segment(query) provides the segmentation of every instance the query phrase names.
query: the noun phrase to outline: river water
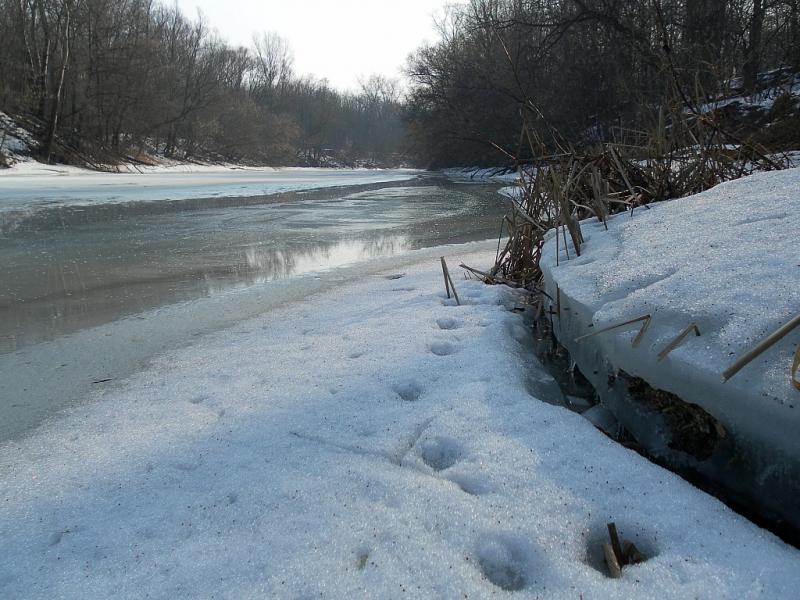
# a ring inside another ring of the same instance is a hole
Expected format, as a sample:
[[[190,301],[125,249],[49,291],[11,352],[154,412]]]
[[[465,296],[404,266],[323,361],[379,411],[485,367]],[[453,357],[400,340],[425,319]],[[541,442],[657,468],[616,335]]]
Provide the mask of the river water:
[[[147,185],[146,174],[139,193],[125,181],[115,187],[104,177],[100,186],[82,182],[80,187],[8,185],[0,178],[0,312],[0,440],[20,435],[62,407],[82,401],[100,385],[109,384],[145,366],[153,355],[201,335],[356,277],[417,259],[422,251],[445,245],[496,238],[506,206],[495,185],[453,183],[438,176],[391,172],[370,179],[301,172],[303,185],[254,188],[251,173],[233,174],[204,186],[194,176],[171,180],[168,188]]]

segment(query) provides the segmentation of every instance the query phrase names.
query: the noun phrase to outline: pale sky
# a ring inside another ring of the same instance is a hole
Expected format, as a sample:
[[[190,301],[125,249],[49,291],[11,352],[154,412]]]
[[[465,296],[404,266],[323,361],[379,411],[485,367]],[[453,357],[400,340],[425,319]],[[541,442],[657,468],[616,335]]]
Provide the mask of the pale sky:
[[[436,40],[433,17],[442,16],[446,5],[464,1],[455,0],[176,0],[186,16],[194,17],[198,8],[202,11],[209,25],[231,44],[250,46],[253,33],[273,30],[288,40],[294,52],[296,73],[303,75],[311,74],[328,79],[333,86],[343,90],[357,88],[357,77],[376,73],[399,78],[407,56],[426,40],[432,42]]]

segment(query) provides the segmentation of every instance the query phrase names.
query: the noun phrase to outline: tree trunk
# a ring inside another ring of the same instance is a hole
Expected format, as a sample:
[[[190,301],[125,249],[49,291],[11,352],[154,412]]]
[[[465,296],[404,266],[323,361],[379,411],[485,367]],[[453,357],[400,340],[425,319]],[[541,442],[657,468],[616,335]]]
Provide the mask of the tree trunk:
[[[69,32],[70,26],[70,7],[68,3],[64,3],[64,9],[65,13],[64,20],[63,38],[61,42],[62,48],[62,62],[59,76],[52,103],[50,116],[43,153],[46,162],[50,163],[61,104],[62,97],[65,78],[70,56]]]
[[[748,40],[743,68],[743,83],[745,92],[750,93],[754,93],[757,86],[762,47],[762,37],[764,17],[764,7],[763,0],[753,0],[753,13],[751,17],[748,35]]]
[[[721,65],[723,37],[727,12],[727,0],[690,0],[685,3],[686,13],[684,27],[684,37],[689,54],[687,57],[698,76],[699,83],[705,88],[706,93],[714,92],[709,87],[716,83],[715,79],[720,73],[716,72]]]
[[[796,0],[791,4],[790,11],[790,47],[788,60],[796,71],[800,71],[800,3]]]

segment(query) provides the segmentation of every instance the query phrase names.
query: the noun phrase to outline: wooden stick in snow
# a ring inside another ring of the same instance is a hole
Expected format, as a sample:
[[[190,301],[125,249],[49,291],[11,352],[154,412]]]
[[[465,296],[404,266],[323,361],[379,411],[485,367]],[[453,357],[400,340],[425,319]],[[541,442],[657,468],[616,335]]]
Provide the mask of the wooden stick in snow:
[[[633,348],[638,347],[648,328],[653,317],[649,314],[598,330],[574,339],[575,343],[603,333],[640,322],[644,322],[632,343]]]
[[[623,557],[623,553],[615,523],[613,522],[607,524],[612,549],[619,565],[624,565]]]
[[[727,369],[723,373],[724,382],[729,380],[748,364],[779,341],[793,330],[800,325],[800,314],[799,314],[774,332],[765,338]]]
[[[609,570],[610,577],[617,579],[622,577],[622,570],[611,545],[603,542],[602,547],[604,553],[605,561]]]
[[[444,257],[441,257],[441,262],[445,279],[446,288],[449,281],[449,289],[451,289],[454,297],[458,305],[460,306],[460,300],[458,296],[451,276]],[[448,290],[448,299],[450,296]]]
[[[699,328],[695,323],[691,323],[658,354],[658,361],[662,361],[670,353],[681,344],[684,339],[693,331],[698,338],[701,334]]]
[[[443,274],[444,282],[448,299],[451,297],[448,276],[446,263],[444,257],[440,257]]]

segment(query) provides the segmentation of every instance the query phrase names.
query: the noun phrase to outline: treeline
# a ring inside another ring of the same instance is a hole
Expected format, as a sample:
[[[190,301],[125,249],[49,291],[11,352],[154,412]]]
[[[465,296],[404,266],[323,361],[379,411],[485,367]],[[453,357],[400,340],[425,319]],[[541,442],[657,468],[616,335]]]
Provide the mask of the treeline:
[[[324,81],[295,74],[290,47],[282,38],[270,33],[255,39],[252,48],[233,47],[215,35],[201,17],[189,19],[176,7],[149,0],[0,0],[0,110],[21,119],[37,133],[40,157],[48,161],[84,157],[97,163],[153,154],[182,159],[205,159],[280,164],[397,164],[404,160],[405,135],[398,83],[377,75],[364,80],[358,93],[340,93]]]
[[[409,62],[408,73],[413,83],[407,111],[417,152],[429,165],[496,164],[506,153],[516,155],[520,146],[521,113],[525,114],[534,134],[546,140],[555,130],[567,143],[608,139],[616,126],[638,127],[666,98],[711,99],[726,89],[746,94],[768,84],[758,74],[779,67],[800,71],[800,0],[471,0],[467,4],[454,7],[440,25],[440,41],[418,50]]]

